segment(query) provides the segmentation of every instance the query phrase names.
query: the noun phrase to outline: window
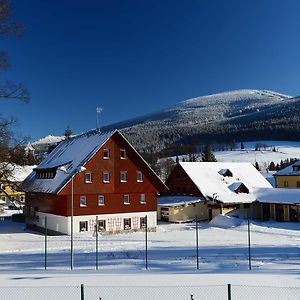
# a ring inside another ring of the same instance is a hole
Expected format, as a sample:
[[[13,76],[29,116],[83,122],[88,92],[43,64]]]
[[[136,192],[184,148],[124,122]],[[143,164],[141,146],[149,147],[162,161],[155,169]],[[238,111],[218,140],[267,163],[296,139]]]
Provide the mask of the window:
[[[143,175],[141,171],[137,171],[136,176],[137,183],[138,182],[143,182]]]
[[[289,185],[288,186],[288,181],[284,181],[284,187],[288,187]]]
[[[300,186],[300,181],[297,181],[296,185],[298,189]]]
[[[79,224],[79,230],[80,232],[87,231],[88,231],[88,222],[86,221],[80,221]]]
[[[140,194],[140,203],[142,204],[146,204],[146,199],[145,194]]]
[[[125,171],[120,171],[120,182],[127,182],[127,172]]]
[[[124,204],[130,204],[130,200],[129,195],[124,195]]]
[[[80,207],[86,207],[87,205],[87,203],[86,196],[80,196]]]
[[[86,172],[85,175],[85,183],[91,183],[92,181],[92,173],[90,172]]]
[[[110,152],[109,154],[109,149],[104,149],[103,152],[103,159],[109,159],[110,155],[109,156]]]
[[[107,172],[103,172],[103,182],[105,183],[109,183],[110,181],[110,176],[109,172],[105,171]]]
[[[124,218],[124,230],[128,230],[131,229],[131,218]]]
[[[98,231],[105,231],[106,229],[106,221],[104,220],[99,220],[98,223]]]
[[[101,196],[98,196],[98,206],[102,206],[105,205],[105,199],[103,195],[99,195]]]
[[[124,149],[120,149],[120,158],[122,159],[126,159],[126,150]]]
[[[146,226],[146,217],[141,217],[140,220],[140,228],[145,228]]]

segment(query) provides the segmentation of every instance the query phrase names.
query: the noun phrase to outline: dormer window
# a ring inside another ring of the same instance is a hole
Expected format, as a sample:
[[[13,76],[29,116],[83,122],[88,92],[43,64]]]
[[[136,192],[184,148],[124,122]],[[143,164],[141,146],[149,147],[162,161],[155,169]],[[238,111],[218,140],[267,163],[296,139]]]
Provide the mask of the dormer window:
[[[249,189],[241,182],[234,182],[236,183],[232,183],[229,187],[230,190],[238,194],[239,193],[247,193],[247,194],[249,193]]]
[[[218,173],[224,177],[233,177],[233,173],[228,169],[223,169],[218,172]]]
[[[36,170],[36,178],[39,179],[52,179],[54,178],[56,174],[56,170],[54,169],[38,169],[40,170]]]

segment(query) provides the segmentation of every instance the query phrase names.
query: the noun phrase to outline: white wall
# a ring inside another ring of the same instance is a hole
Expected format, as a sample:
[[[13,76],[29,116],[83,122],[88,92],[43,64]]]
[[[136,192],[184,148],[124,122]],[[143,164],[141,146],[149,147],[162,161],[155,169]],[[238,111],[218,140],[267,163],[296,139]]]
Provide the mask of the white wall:
[[[122,231],[124,230],[123,223],[124,218],[131,218],[131,230],[140,230],[140,218],[147,216],[148,228],[155,228],[157,225],[157,212],[155,211],[153,212],[124,213],[122,214],[108,214],[98,215],[98,220],[106,220],[106,231],[113,233]],[[51,214],[47,214],[39,212],[36,212],[36,216],[38,216],[39,221],[37,221],[37,218],[31,221],[29,219],[28,223],[36,225],[43,228],[45,227],[45,216],[47,216],[47,229],[59,232],[70,235],[71,231],[71,217],[67,217],[59,216]],[[73,221],[73,233],[79,233],[80,225],[80,221],[88,221],[88,231],[94,232],[94,226],[96,222],[96,215],[87,215],[85,216],[74,216]]]

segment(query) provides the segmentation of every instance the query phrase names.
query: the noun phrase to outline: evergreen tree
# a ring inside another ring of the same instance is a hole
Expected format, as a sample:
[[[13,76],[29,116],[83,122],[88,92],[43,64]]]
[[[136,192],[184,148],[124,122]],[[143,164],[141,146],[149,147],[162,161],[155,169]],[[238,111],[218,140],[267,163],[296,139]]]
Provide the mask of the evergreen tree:
[[[261,170],[259,165],[257,161],[255,163],[255,167],[259,172]]]
[[[216,162],[217,160],[214,155],[209,145],[206,145],[204,148],[202,155],[202,161],[205,162]]]
[[[64,134],[65,138],[66,139],[70,139],[72,135],[72,131],[70,127],[68,125],[67,127]]]
[[[268,168],[270,171],[275,171],[276,169],[275,163],[272,161],[271,161]]]

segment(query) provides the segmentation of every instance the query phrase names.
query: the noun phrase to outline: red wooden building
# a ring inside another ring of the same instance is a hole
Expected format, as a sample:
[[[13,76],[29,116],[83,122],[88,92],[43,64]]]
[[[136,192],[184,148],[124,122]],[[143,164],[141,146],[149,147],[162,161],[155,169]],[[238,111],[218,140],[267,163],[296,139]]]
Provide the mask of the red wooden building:
[[[75,233],[81,231],[94,231],[97,216],[99,221],[99,228],[104,232],[120,232],[124,230],[138,230],[144,226],[146,215],[149,228],[155,228],[157,217],[157,194],[166,190],[167,188],[138,153],[119,131],[107,133],[101,133],[97,131],[92,131],[61,142],[46,158],[26,179],[23,184],[23,188],[26,192],[26,203],[25,207],[26,221],[28,228],[44,229],[45,216],[47,216],[48,229],[55,233],[70,234],[71,228],[72,202],[73,204],[73,229]]]

